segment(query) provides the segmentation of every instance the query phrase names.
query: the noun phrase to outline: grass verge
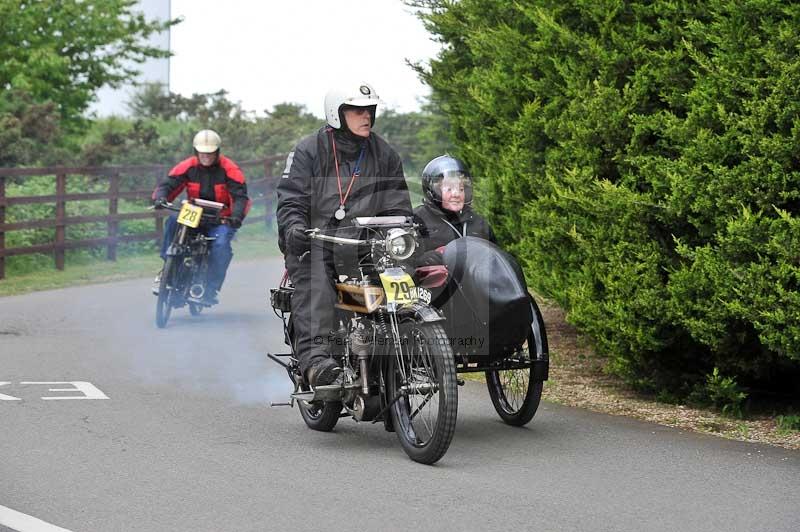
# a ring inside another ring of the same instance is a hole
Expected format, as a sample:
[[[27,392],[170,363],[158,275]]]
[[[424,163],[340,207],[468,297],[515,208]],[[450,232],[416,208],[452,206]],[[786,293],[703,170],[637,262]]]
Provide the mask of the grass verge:
[[[18,295],[36,291],[47,290],[80,285],[104,283],[128,279],[154,276],[162,263],[154,246],[152,252],[147,254],[120,254],[117,261],[93,260],[86,258],[75,261],[68,261],[64,270],[48,269],[39,269],[27,273],[10,276],[0,281],[0,296]],[[280,256],[275,237],[265,232],[263,224],[254,224],[242,228],[238,233],[233,243],[235,261]]]

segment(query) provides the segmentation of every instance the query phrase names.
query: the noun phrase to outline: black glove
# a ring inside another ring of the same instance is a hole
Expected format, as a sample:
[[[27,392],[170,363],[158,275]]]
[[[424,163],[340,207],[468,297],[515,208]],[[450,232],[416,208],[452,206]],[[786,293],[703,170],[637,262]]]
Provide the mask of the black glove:
[[[238,217],[234,216],[232,216],[228,218],[227,223],[229,225],[233,228],[236,229],[240,228],[242,224],[242,219]]]
[[[153,203],[154,208],[157,210],[165,208],[168,204],[168,203],[167,199],[163,197],[159,197],[154,200]]]
[[[443,255],[436,250],[431,250],[426,252],[421,256],[417,262],[417,267],[424,266],[435,266],[444,264]]]
[[[290,253],[298,256],[310,250],[310,239],[305,233],[306,229],[307,228],[300,224],[295,224],[288,229],[285,235],[287,248]]]

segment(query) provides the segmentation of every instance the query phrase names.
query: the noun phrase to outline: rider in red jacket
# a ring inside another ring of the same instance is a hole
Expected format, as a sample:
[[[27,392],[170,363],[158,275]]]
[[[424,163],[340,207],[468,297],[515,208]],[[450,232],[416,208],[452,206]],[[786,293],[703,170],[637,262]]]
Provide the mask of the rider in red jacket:
[[[230,243],[236,231],[240,226],[250,207],[245,178],[242,172],[235,162],[220,153],[221,140],[218,134],[212,130],[202,130],[195,135],[193,142],[195,155],[177,164],[157,186],[152,195],[154,205],[158,208],[175,199],[185,189],[189,199],[199,198],[219,202],[225,205],[220,214],[224,219],[221,224],[209,224],[202,226],[205,235],[216,238],[212,243],[210,252],[206,296],[206,302],[212,304],[218,302],[216,296],[221,287],[233,254]],[[176,215],[167,217],[161,251],[162,260],[166,258],[166,251],[173,238],[177,226]],[[154,284],[154,293],[158,292]]]

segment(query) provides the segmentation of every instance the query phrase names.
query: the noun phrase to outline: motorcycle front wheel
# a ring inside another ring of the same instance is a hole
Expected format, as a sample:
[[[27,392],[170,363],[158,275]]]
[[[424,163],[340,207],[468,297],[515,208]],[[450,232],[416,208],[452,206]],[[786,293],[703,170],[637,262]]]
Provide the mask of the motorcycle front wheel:
[[[515,426],[523,426],[532,420],[540,403],[543,385],[542,380],[536,381],[532,379],[533,373],[532,367],[523,369],[487,371],[485,375],[490,398],[497,413],[505,423]],[[548,353],[548,349],[545,326],[540,310],[533,299],[531,299],[531,309],[533,318],[526,342],[509,361],[525,363],[540,359]]]
[[[168,257],[165,262],[162,272],[159,287],[159,291],[156,304],[156,324],[158,328],[164,328],[170,317],[172,308],[171,299],[172,286],[175,284],[172,281],[176,276],[174,271],[175,267],[173,257]]]
[[[387,392],[390,401],[396,399],[389,410],[397,436],[404,450],[412,460],[425,464],[433,464],[443,456],[449,447],[455,431],[458,404],[456,375],[454,357],[447,336],[438,323],[426,323],[406,322],[399,325],[401,352],[390,355],[387,373]]]

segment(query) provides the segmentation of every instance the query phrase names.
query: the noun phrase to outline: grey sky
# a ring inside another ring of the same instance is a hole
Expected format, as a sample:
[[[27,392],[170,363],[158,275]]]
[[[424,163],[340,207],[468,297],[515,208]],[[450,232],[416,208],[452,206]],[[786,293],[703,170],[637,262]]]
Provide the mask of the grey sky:
[[[369,81],[387,104],[401,111],[417,110],[419,98],[428,94],[428,90],[405,63],[406,58],[414,61],[430,59],[438,52],[439,45],[431,41],[422,24],[400,0],[307,0],[255,2],[251,0],[171,0],[172,17],[183,17],[185,21],[172,28],[171,45],[174,54],[170,63],[170,90],[186,95],[226,89],[231,99],[241,101],[245,109],[261,112],[278,103],[289,101],[303,104],[317,116],[322,116],[322,100],[329,87]]]

